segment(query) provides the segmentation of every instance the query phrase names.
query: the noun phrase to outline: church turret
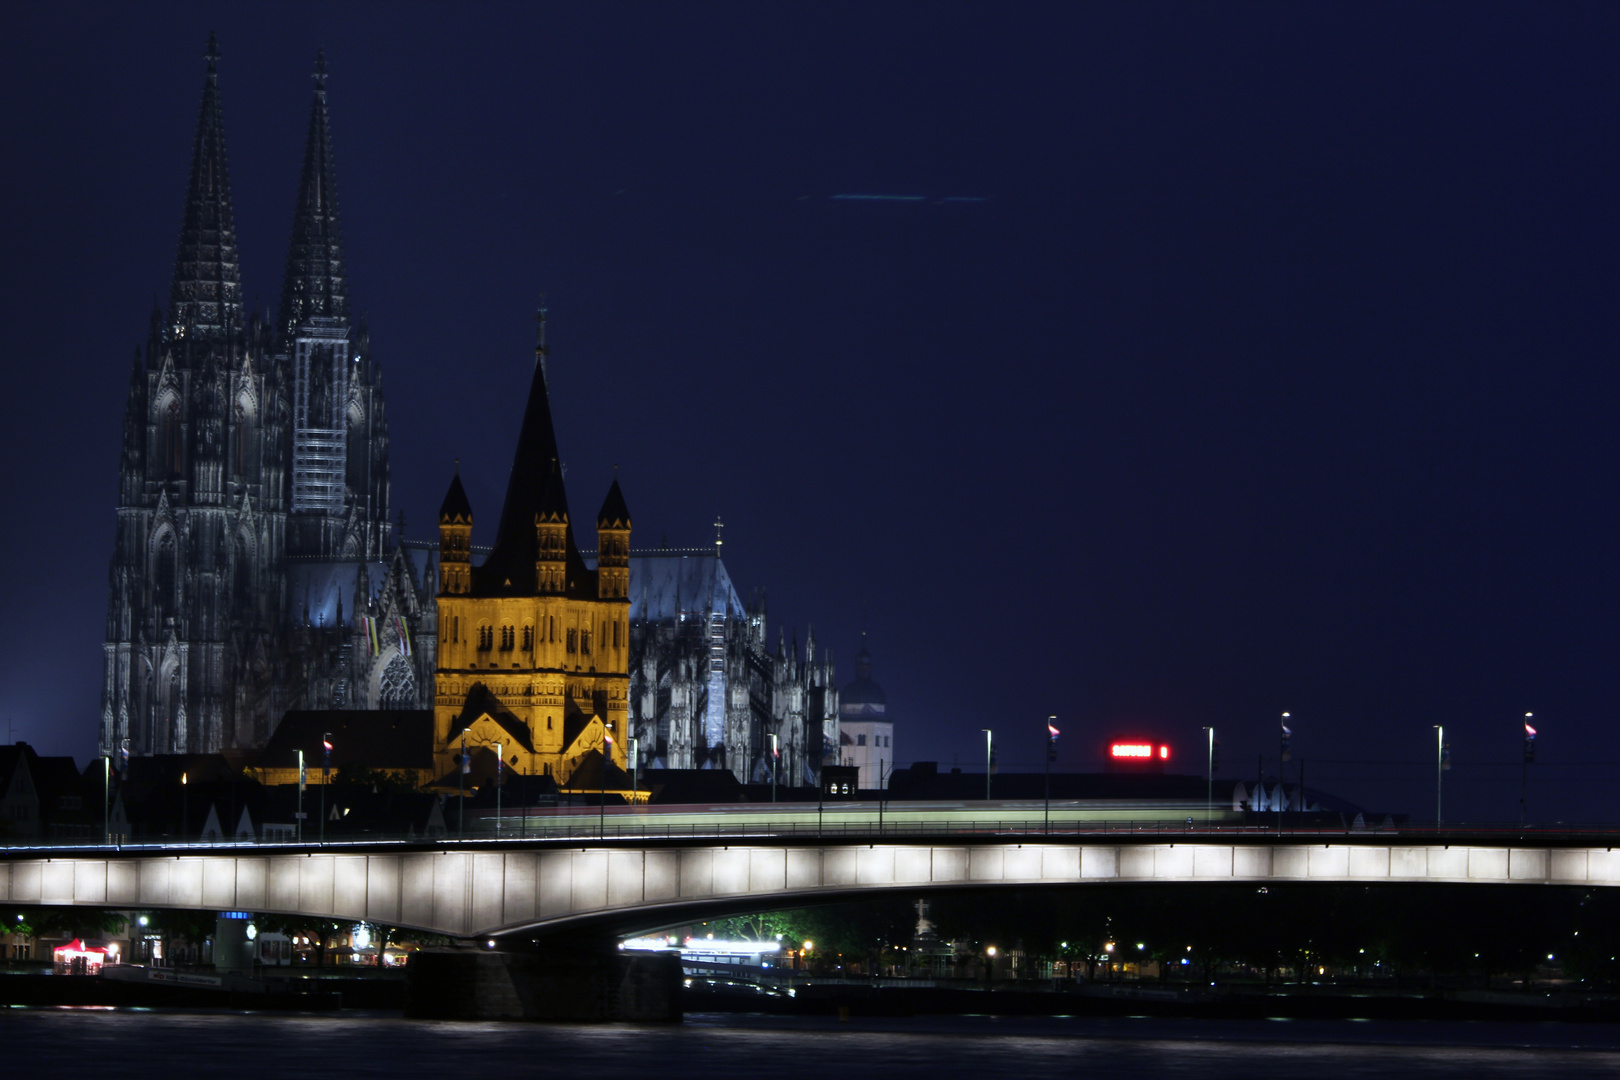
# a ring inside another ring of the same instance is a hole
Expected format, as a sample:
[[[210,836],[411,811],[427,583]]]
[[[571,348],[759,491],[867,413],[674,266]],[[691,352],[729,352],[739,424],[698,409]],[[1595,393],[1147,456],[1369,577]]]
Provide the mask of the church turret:
[[[472,511],[457,470],[439,511],[440,559],[442,590],[443,594],[467,594],[471,587],[470,542],[473,523]]]
[[[629,541],[631,529],[631,519],[616,476],[597,517],[598,550],[598,595],[602,598],[629,599]]]
[[[558,462],[553,458],[550,472],[534,519],[537,543],[536,574],[539,594],[563,594],[567,589],[567,572],[569,537],[569,519]]]
[[[241,283],[234,219],[229,188],[217,66],[219,53],[216,36],[210,34],[207,51],[207,74],[194,147],[189,186],[171,292],[171,324],[173,336],[180,342],[223,340],[242,325]]]

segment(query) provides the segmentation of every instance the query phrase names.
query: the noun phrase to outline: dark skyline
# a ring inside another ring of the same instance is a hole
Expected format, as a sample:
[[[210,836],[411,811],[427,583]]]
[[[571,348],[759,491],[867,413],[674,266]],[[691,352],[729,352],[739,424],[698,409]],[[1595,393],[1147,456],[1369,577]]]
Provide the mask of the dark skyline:
[[[557,431],[576,508],[595,506],[618,464],[638,546],[708,544],[722,515],[727,565],[740,590],[769,589],[771,620],[834,650],[845,683],[863,625],[894,712],[898,757],[982,768],[982,727],[997,729],[1002,768],[1038,768],[1046,715],[1059,715],[1063,769],[1095,768],[1108,736],[1138,733],[1171,742],[1185,771],[1202,771],[1202,724],[1221,732],[1223,777],[1250,777],[1288,709],[1310,784],[1376,809],[1433,815],[1433,723],[1450,733],[1447,817],[1517,818],[1522,713],[1541,721],[1530,817],[1620,820],[1615,544],[1618,17],[1612,5],[590,5],[78,5],[8,8],[5,306],[13,381],[0,426],[12,468],[4,563],[11,570],[0,656],[0,722],[48,753],[93,753],[121,421],[131,354],[171,276],[208,32],[215,30],[246,298],[273,306],[286,254],[315,50],[325,48],[352,307],[368,321],[388,400],[394,492],[411,538],[428,539],[456,457],[478,522],[475,541],[493,536],[532,357],[534,308],[546,297]]]

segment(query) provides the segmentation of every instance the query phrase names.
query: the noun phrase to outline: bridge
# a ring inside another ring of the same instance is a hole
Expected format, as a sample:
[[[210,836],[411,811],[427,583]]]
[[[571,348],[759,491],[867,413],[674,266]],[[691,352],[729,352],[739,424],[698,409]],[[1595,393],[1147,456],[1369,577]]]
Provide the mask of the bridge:
[[[616,932],[670,926],[719,914],[791,906],[884,891],[1132,883],[1306,883],[1620,886],[1620,859],[1610,834],[1363,834],[1281,835],[1219,828],[1178,834],[1149,829],[1105,835],[997,834],[696,837],[658,836],[553,840],[486,840],[338,845],[164,846],[126,850],[106,848],[6,849],[0,852],[0,903],[245,911],[302,915],[421,929],[460,939],[492,938],[539,931]]]

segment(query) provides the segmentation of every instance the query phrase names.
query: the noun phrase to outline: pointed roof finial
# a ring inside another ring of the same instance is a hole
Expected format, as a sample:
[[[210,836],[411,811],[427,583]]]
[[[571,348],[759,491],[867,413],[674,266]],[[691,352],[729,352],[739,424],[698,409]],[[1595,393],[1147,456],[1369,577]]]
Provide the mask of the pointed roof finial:
[[[324,56],[324,49],[319,49],[316,56],[313,76],[317,91],[322,91],[326,90],[327,66]]]
[[[217,62],[220,56],[216,33],[210,30],[205,56],[207,63],[207,71],[210,76],[217,76]]]
[[[717,559],[721,557],[723,541],[723,521],[718,514],[713,526],[716,528],[715,547],[715,554]]]
[[[536,357],[536,366],[540,369],[541,377],[549,385],[549,379],[547,367],[548,353],[545,334],[545,326],[547,314],[545,299],[542,293],[536,314],[537,334],[535,353]]]

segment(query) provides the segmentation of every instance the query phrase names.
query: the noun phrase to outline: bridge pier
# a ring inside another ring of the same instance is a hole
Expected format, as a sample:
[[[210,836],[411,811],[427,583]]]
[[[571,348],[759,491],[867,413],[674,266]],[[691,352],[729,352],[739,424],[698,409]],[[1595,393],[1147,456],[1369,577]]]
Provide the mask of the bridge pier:
[[[625,1021],[672,1022],[682,1019],[683,972],[676,955],[621,953],[611,942],[591,947],[563,947],[530,952],[514,952],[474,947],[425,949],[412,957],[407,972],[407,1017],[439,1019],[587,1022]]]

